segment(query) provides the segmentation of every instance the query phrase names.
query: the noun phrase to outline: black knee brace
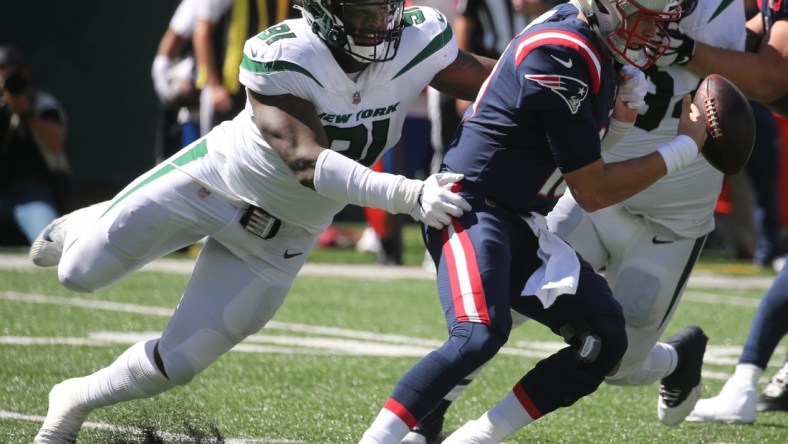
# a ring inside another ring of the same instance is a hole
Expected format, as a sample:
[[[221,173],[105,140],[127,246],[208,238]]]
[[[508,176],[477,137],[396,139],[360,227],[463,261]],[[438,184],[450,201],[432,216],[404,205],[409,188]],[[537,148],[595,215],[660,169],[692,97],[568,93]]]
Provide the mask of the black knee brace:
[[[607,316],[600,318],[591,318],[573,323],[567,324],[560,328],[559,332],[566,342],[575,349],[577,362],[595,372],[601,371],[604,376],[609,376],[615,373],[620,365],[627,346],[627,341],[624,320],[619,318]]]

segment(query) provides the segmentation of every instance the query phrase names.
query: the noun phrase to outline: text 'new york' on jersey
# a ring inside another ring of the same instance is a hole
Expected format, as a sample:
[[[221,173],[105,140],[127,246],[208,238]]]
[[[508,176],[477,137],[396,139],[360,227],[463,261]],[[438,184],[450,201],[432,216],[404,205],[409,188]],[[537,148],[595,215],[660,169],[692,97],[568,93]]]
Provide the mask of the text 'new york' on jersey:
[[[527,28],[512,40],[472,107],[467,111],[465,119],[444,159],[444,164],[448,169],[466,175],[466,189],[480,193],[515,211],[548,213],[566,187],[561,175],[587,165],[600,158],[600,140],[607,128],[614,103],[617,71],[612,58],[605,53],[592,30],[583,22],[577,19],[578,10],[569,3],[555,7],[549,16]]]

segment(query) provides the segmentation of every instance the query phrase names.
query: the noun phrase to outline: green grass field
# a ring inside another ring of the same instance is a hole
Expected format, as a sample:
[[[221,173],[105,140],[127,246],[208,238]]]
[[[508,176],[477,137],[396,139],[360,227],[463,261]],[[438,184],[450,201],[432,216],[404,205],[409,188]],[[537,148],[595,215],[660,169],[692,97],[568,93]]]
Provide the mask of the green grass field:
[[[299,443],[355,443],[374,418],[399,377],[421,357],[445,339],[445,327],[432,280],[423,279],[385,280],[385,269],[374,280],[306,275],[299,276],[287,301],[269,326],[231,351],[191,383],[150,400],[134,401],[94,412],[78,438],[83,443],[242,442]],[[50,386],[68,377],[87,374],[105,366],[132,343],[156,335],[164,328],[186,282],[187,275],[142,271],[99,293],[90,295],[70,293],[58,284],[55,270],[0,268],[0,443],[30,443],[46,412]],[[507,443],[788,443],[788,414],[760,414],[754,426],[684,424],[671,428],[661,425],[656,418],[657,384],[648,387],[626,388],[603,385],[596,393],[521,430]],[[667,334],[691,323],[702,325],[711,339],[705,358],[704,394],[716,395],[735,364],[763,288],[739,288],[726,284],[724,288],[690,287]],[[450,431],[492,406],[536,360],[560,346],[559,338],[532,321],[513,333],[508,344],[450,411],[445,428]],[[317,252],[313,261],[339,260],[355,252]],[[773,375],[785,355],[785,341],[773,360],[764,377]]]

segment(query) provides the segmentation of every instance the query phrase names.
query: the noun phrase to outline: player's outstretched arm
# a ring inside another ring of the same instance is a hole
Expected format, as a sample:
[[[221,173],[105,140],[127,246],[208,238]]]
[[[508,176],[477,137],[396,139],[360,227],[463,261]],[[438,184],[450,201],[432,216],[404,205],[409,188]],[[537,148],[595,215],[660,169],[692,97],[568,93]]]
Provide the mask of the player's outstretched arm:
[[[788,94],[788,64],[788,19],[775,21],[770,31],[761,41],[755,53],[730,50],[715,47],[699,42],[694,42],[694,53],[685,67],[691,71],[703,77],[713,73],[722,75],[736,85],[749,98],[767,104],[774,102]],[[747,21],[747,27],[752,35],[762,30],[760,14]]]
[[[458,195],[446,189],[445,185],[461,180],[463,175],[442,173],[431,176],[424,181],[407,179],[403,176],[376,172],[328,148],[329,141],[311,102],[289,95],[265,96],[249,91],[249,98],[254,114],[254,120],[263,137],[291,170],[301,185],[311,188],[323,196],[342,202],[368,207],[378,208],[393,213],[407,213],[417,220],[436,228],[441,228],[448,224],[452,217],[458,217],[472,207]]]
[[[690,96],[686,95],[683,99],[681,116],[677,138],[648,155],[619,162],[606,163],[601,159],[577,170],[564,174],[564,178],[578,204],[588,213],[620,202],[638,193],[668,173],[680,169],[695,158],[705,141],[706,133],[705,121],[697,107],[692,104]]]
[[[463,50],[459,50],[457,57],[453,62],[441,71],[437,73],[430,84],[434,88],[450,96],[465,100],[474,100],[483,83],[492,71],[497,60],[472,54]]]

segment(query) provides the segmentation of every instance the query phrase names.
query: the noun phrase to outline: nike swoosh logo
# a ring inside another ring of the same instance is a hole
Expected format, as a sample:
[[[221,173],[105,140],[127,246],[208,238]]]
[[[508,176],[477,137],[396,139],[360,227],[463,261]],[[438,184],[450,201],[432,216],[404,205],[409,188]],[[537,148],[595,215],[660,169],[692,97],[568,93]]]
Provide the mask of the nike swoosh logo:
[[[287,259],[298,256],[303,254],[303,252],[300,252],[290,253],[287,249],[284,253],[284,259]]]
[[[573,65],[573,60],[571,59],[563,60],[551,54],[551,57],[559,63],[568,69],[572,67]]]
[[[652,240],[652,243],[655,244],[664,244],[671,243],[674,241],[672,240],[664,240],[660,239],[656,236],[654,236]]]

